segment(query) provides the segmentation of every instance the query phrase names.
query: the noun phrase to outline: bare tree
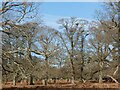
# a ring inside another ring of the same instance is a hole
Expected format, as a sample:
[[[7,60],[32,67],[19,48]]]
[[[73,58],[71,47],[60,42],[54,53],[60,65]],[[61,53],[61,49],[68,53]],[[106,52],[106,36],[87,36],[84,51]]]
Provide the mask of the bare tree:
[[[39,50],[35,50],[31,51],[39,55],[43,55],[42,56],[45,61],[45,70],[46,68],[45,73],[45,85],[47,85],[49,77],[49,70],[50,72],[49,68],[50,68],[49,62],[50,64],[50,59],[54,57],[56,56],[54,56],[57,51],[58,51],[59,47],[59,42],[57,38],[59,38],[57,36],[57,32],[53,29],[49,27],[43,27],[43,28],[39,34],[39,39],[38,43],[39,47],[37,49]]]
[[[29,2],[14,2],[11,0],[7,1],[9,2],[2,2],[2,6],[0,10],[0,15],[2,15],[2,25],[4,25],[8,24],[8,25],[12,23],[16,23],[15,22],[19,23],[25,19],[26,18],[30,18],[28,19],[35,17],[37,13],[36,12],[37,7],[36,7],[35,3]],[[31,15],[30,16],[30,13],[35,13]],[[11,17],[12,14],[13,17]],[[29,16],[26,15],[28,15],[29,13]]]
[[[36,23],[34,23],[30,22],[32,23],[28,23],[21,25],[17,25],[17,28],[11,28],[12,30],[11,29],[12,37],[10,34],[11,38],[10,36],[9,41],[7,41],[9,43],[10,47],[10,49],[7,48],[7,51],[4,50],[3,52],[4,57],[8,57],[9,59],[9,55],[12,56],[8,62],[8,63],[10,62],[14,62],[12,63],[11,64],[12,68],[15,69],[15,70],[12,71],[14,72],[16,69],[15,68],[14,65],[18,67],[18,69],[20,72],[20,73],[25,74],[21,76],[25,76],[22,78],[25,78],[26,77],[25,72],[26,74],[25,69],[23,73],[23,70],[22,72],[20,68],[24,69],[25,68],[20,65],[21,63],[22,65],[22,61],[20,60],[25,59],[27,62],[28,60],[29,66],[30,69],[31,67],[31,70],[28,70],[27,73],[29,76],[33,73],[31,72],[34,68],[34,64],[33,66],[32,62],[31,49],[33,44],[34,46],[35,39],[38,31],[37,26],[38,28],[38,24]],[[14,76],[13,74],[14,77],[13,81],[15,85],[15,82],[16,73],[18,73],[18,72],[17,70],[14,74],[15,74]],[[7,39],[5,38],[3,38],[3,41],[6,42]],[[6,65],[4,62],[3,66]],[[31,81],[30,85],[32,83]],[[12,49],[11,47],[12,45]]]
[[[119,30],[118,32],[119,28],[119,23],[118,25],[119,21],[118,23],[119,19],[118,21],[119,13],[118,15],[119,8],[119,4],[116,2],[107,2],[109,3],[104,3],[104,7],[102,8],[106,11],[102,12],[104,11],[97,11],[97,15],[96,15],[98,23],[99,21],[100,23],[102,28],[106,29],[105,33],[106,31],[113,39],[114,40],[110,42],[113,43],[115,44],[112,44],[113,47],[117,49],[119,49],[119,43],[118,45],[119,41]],[[116,66],[119,66],[119,56],[118,59],[118,65]],[[117,54],[115,55],[118,55],[118,51],[114,52]]]
[[[97,61],[99,64],[100,69],[99,74],[99,83],[102,83],[103,73],[104,67],[108,65],[105,65],[106,62],[109,62],[109,58],[111,57],[111,54],[116,52],[116,50],[113,46],[112,48],[112,43],[111,43],[113,39],[112,38],[110,35],[110,30],[108,34],[107,30],[104,28],[102,28],[100,23],[96,22],[93,23],[95,24],[91,24],[96,26],[92,27],[91,33],[92,37],[93,38],[89,38],[91,39],[89,40],[91,44],[94,48],[95,49],[94,52],[96,53],[94,53],[96,57],[96,60],[99,60]]]
[[[82,32],[85,28],[84,27],[87,23],[87,21],[85,20],[80,20],[72,17],[72,18],[69,19],[71,20],[67,19],[62,19],[58,21],[60,22],[58,22],[61,26],[63,29],[63,34],[61,34],[59,35],[62,40],[63,44],[64,45],[69,56],[69,57],[71,64],[71,70],[72,78],[71,76],[72,80],[72,82],[74,85],[75,73],[74,58],[75,57],[74,54],[76,52],[74,52],[77,45],[80,44],[80,37]]]
[[[31,19],[36,16],[37,5],[34,4],[36,3],[24,2],[14,2],[11,0],[7,2],[2,2],[2,6],[0,10],[0,16],[2,16],[0,24],[2,25],[2,30],[1,30],[4,34],[4,35],[8,37],[9,38],[2,37],[4,38],[2,38],[4,42],[3,46],[5,43],[9,43],[7,44],[11,46],[8,48],[7,49],[3,54],[3,56],[10,58],[8,59],[8,63],[10,62],[14,62],[10,64],[13,65],[13,69],[15,64],[17,67],[21,66],[17,63],[18,64],[13,63],[18,59],[22,59],[18,57],[25,54],[24,53],[25,50],[27,48],[23,46],[27,44],[25,43],[28,42],[29,46],[27,50],[30,58],[30,52],[31,44],[33,40],[30,38],[34,37],[30,35],[32,35],[33,24],[28,23],[23,25],[20,23],[25,23],[28,18]],[[14,79],[14,85],[15,83],[15,79],[16,75],[12,75],[15,76]],[[26,32],[29,31],[30,31],[31,28],[31,32]],[[10,59],[15,59],[13,60]],[[4,70],[6,70],[5,68]],[[14,70],[12,70],[14,71],[16,70]],[[29,24],[31,25],[28,25]],[[4,49],[5,51],[5,48]],[[5,66],[5,63],[4,64]]]

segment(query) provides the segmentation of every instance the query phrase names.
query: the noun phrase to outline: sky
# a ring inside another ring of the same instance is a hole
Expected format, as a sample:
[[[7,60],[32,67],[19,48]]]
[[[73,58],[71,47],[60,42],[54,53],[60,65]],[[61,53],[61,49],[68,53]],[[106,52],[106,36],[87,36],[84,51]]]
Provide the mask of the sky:
[[[59,25],[56,23],[59,19],[63,18],[74,17],[86,19],[91,20],[93,20],[95,15],[95,10],[97,10],[101,8],[102,3],[98,2],[43,2],[45,3],[41,3],[40,8],[40,10],[39,10],[43,19],[45,24],[54,28],[58,29]]]

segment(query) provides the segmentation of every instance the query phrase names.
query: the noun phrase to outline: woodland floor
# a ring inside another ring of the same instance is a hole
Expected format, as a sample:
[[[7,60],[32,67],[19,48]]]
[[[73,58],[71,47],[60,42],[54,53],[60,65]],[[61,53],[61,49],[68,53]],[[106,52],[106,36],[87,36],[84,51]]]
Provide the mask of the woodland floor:
[[[86,84],[81,83],[77,83],[76,85],[69,84],[65,83],[67,84],[63,83],[65,84],[50,84],[46,86],[40,85],[23,85],[17,84],[16,86],[10,85],[2,85],[2,90],[120,90],[120,86],[119,88],[120,85],[115,83],[105,83],[101,84],[95,83],[84,83]]]

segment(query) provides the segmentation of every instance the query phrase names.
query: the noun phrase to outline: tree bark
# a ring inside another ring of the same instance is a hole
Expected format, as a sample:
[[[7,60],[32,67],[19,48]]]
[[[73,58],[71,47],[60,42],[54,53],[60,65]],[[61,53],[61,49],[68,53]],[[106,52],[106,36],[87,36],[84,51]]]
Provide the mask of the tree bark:
[[[81,80],[82,82],[83,77],[82,72],[83,74],[83,68],[84,60],[83,49],[84,45],[83,47],[84,39],[83,34],[82,32],[82,36],[81,47],[81,54],[82,58],[81,61],[82,59],[81,63],[82,61],[81,66],[81,75],[80,73]]]
[[[16,84],[16,75],[14,73],[13,78],[13,86],[17,85]]]
[[[70,39],[71,45],[71,49],[70,60],[72,69],[71,70],[72,75],[71,79],[72,79],[71,83],[74,84],[76,83],[74,83],[75,77],[75,70],[73,61],[74,59],[74,54],[73,50],[74,52],[74,47],[73,36],[71,36]]]
[[[99,63],[100,68],[99,77],[99,83],[103,83],[103,62],[101,60]]]
[[[75,76],[75,70],[73,61],[72,57],[73,59],[73,55],[72,54],[70,60],[72,69],[71,70],[72,77],[70,78],[72,79],[71,82],[73,84],[74,84]]]
[[[118,9],[119,7],[118,14],[118,56],[119,54],[118,59],[118,66],[119,64],[118,71],[118,81],[120,84],[120,0],[118,3]]]
[[[30,85],[34,85],[33,78],[32,74],[31,76],[30,74]]]
[[[46,69],[45,80],[44,81],[46,82],[44,82],[46,86],[48,84],[48,80],[49,76],[48,77],[49,72],[48,74],[49,68],[48,59],[47,54],[45,58],[46,65]]]

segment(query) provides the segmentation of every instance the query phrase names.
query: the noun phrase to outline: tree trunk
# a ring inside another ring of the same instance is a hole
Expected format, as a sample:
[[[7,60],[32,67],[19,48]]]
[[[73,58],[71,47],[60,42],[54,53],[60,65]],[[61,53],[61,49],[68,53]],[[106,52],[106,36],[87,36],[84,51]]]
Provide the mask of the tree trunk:
[[[45,79],[43,79],[42,82],[43,85],[45,85]]]
[[[46,77],[45,82],[45,86],[48,85],[48,79]]]
[[[74,84],[75,76],[75,70],[73,60],[71,56],[71,64],[72,68],[71,71],[72,75],[71,80],[72,78],[71,83]]]
[[[119,67],[118,68],[118,81],[120,84],[120,0],[118,3],[118,9],[119,7],[118,14],[118,55],[119,55],[118,59],[118,63]]]
[[[34,85],[33,78],[32,74],[31,76],[30,74],[30,85]]]
[[[82,62],[81,60],[81,65],[80,72],[81,70],[80,74],[80,78],[83,83],[83,72],[84,60],[84,37],[82,32],[82,34],[81,47],[81,55],[82,59],[81,57]]]
[[[54,81],[54,85],[56,83],[57,79],[55,77]]]
[[[102,83],[102,78],[103,74],[102,76],[102,71],[100,71],[99,78],[99,83]]]
[[[16,84],[16,75],[13,75],[13,86],[17,85]]]
[[[48,74],[49,68],[48,59],[47,54],[45,59],[46,65],[46,73],[45,78],[44,82],[45,80],[45,85],[49,84],[48,83],[48,79],[49,77],[48,76],[49,72]]]
[[[43,79],[42,82],[42,83],[45,87],[48,83],[48,80],[47,79]]]
[[[83,65],[81,63],[81,70],[80,75],[80,79],[83,83]]]
[[[74,76],[72,76],[71,83],[74,84],[75,84],[74,80]]]
[[[100,68],[99,75],[99,83],[102,83],[103,81],[102,77],[103,79],[103,64],[102,60],[99,64]]]

